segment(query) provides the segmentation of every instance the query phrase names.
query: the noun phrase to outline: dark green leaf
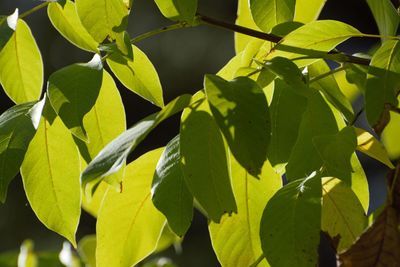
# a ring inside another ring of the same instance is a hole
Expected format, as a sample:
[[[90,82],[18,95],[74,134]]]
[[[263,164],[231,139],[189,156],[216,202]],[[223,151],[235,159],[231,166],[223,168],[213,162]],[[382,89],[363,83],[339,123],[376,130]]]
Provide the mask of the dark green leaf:
[[[0,51],[1,51],[13,34],[16,29],[18,17],[18,9],[16,9],[14,13],[12,15],[8,16],[0,16]]]
[[[262,90],[256,82],[246,77],[239,77],[229,82],[215,75],[206,75],[204,83],[207,97],[213,115],[218,125],[225,137],[232,153],[238,161],[248,172],[254,176],[259,175],[267,156],[267,150],[270,140],[271,125],[268,104],[265,96]]]

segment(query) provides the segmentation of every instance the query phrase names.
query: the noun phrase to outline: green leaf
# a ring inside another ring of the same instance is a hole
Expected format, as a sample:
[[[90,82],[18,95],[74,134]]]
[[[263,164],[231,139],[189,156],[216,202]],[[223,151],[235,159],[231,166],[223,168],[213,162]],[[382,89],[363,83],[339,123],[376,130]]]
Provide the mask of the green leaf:
[[[385,146],[390,158],[393,159],[399,159],[400,157],[400,146],[398,146],[398,138],[400,130],[400,114],[399,114],[395,112],[390,112],[390,119],[391,117],[389,124],[387,125],[382,133],[382,141]]]
[[[129,11],[123,0],[75,0],[77,12],[82,23],[92,37],[99,43],[103,42],[108,36],[115,40],[115,34],[123,31],[127,28]]]
[[[179,250],[179,246],[180,246],[183,239],[176,235],[170,228],[168,224],[166,224],[164,228],[158,241],[157,247],[154,252],[154,253],[158,253],[163,251],[167,249],[173,245]]]
[[[316,77],[317,80],[311,80],[310,86],[321,91],[329,102],[336,108],[341,112],[348,122],[352,122],[354,117],[354,112],[352,106],[350,102],[342,92],[339,87],[334,76],[332,75],[327,76],[321,79],[317,77],[324,74],[329,73],[330,69],[326,62],[321,60],[316,62],[308,67],[309,75],[312,77]]]
[[[87,51],[92,52],[98,52],[98,44],[83,26],[77,13],[75,3],[70,0],[61,1],[50,3],[47,10],[49,18],[54,27],[58,30],[61,35],[73,44],[78,47]]]
[[[319,59],[314,57],[321,57],[321,55],[333,49],[339,44],[352,37],[363,36],[358,30],[351,26],[342,22],[331,20],[321,20],[317,21],[311,22],[293,31],[283,38],[281,42],[269,53],[265,56],[269,59],[279,56],[291,59],[296,59],[297,57],[296,63],[299,67],[309,65],[318,60]],[[312,58],[303,58],[308,55]]]
[[[33,241],[29,240],[25,240],[21,245],[20,250],[20,252],[18,256],[18,267],[34,267],[38,266],[38,258],[35,252],[34,251],[34,245]]]
[[[82,196],[82,208],[91,215],[96,218],[97,218],[99,209],[109,186],[109,184],[104,181],[101,182],[96,184],[96,182],[93,182],[94,186],[92,187],[88,186],[88,188],[85,188],[85,191],[89,191],[91,193],[86,192]],[[125,171],[125,168],[124,168],[119,171]],[[94,187],[95,187],[95,191],[93,192]],[[120,175],[121,177],[124,175]],[[119,173],[118,171],[117,174]]]
[[[246,77],[239,77],[231,81],[227,81],[215,75],[206,75],[204,83],[206,94],[212,113],[228,144],[232,153],[238,161],[248,172],[254,176],[260,175],[262,167],[267,157],[267,151],[270,140],[271,125],[268,104],[262,89],[252,80]]]
[[[249,0],[250,7],[253,19],[256,24],[261,30],[265,32],[269,32],[274,26],[284,22],[291,21],[293,20],[295,10],[296,0]]]
[[[123,184],[123,189],[121,193],[112,190],[108,190],[99,213],[97,224],[97,238],[96,261],[98,267],[118,267],[133,266],[143,259],[155,250],[161,233],[166,221],[164,217],[153,205],[151,199],[151,186],[154,170],[163,150],[164,149],[157,149],[145,154],[130,164],[126,168],[126,175]]]
[[[197,9],[198,1],[196,0],[154,0],[161,12],[165,17],[175,21],[184,21],[189,23],[193,22]]]
[[[367,217],[365,216],[363,208],[353,191],[343,182],[335,178],[323,178],[322,184],[323,186],[323,200],[321,229],[329,234],[333,238],[339,238],[339,243],[336,251],[342,251],[347,248],[350,247],[357,238],[364,230],[367,225]]]
[[[296,0],[296,5],[295,10],[294,21],[305,23],[308,23],[317,20],[317,19],[323,8],[327,0],[315,0],[311,1],[307,0]]]
[[[103,69],[100,56],[96,54],[90,63],[83,64],[73,64],[55,72],[49,77],[47,92],[52,106],[63,122],[66,126],[75,136],[84,141],[88,140],[86,132],[83,123],[83,118],[92,108],[95,103],[99,93],[102,81]]]
[[[36,100],[38,100],[41,93],[43,82],[43,67],[42,58],[38,47],[28,25],[22,20],[18,19],[16,29],[10,39],[0,52],[0,81],[3,88],[12,101],[18,104]]]
[[[85,267],[96,267],[96,258],[95,254],[96,248],[96,236],[94,235],[90,235],[83,237],[78,243],[78,248],[77,250],[81,259],[86,263]]]
[[[380,35],[383,35],[382,40],[384,41],[386,36],[394,36],[396,35],[400,20],[400,16],[390,0],[367,0],[368,5],[371,10],[378,27]]]
[[[109,66],[112,71],[125,87],[126,87],[143,98],[160,107],[164,106],[162,91],[162,87],[157,72],[149,59],[140,49],[132,45],[134,61],[127,60],[120,53],[113,53],[106,59]]]
[[[312,141],[314,137],[321,135],[326,135],[338,133],[338,128],[333,113],[318,91],[311,91],[313,92],[308,100],[307,108],[304,114],[300,125],[299,134],[295,145],[292,150],[286,170],[287,178],[291,181],[305,176],[320,168],[323,164],[322,160],[318,154],[317,150],[314,146]]]
[[[51,126],[43,117],[36,134],[30,144],[21,168],[21,174],[23,179],[24,187],[28,200],[34,212],[41,222],[47,227],[63,236],[76,246],[75,235],[80,216],[80,208],[81,196],[79,174],[80,170],[79,155],[71,135],[59,118],[55,119]]]
[[[130,152],[134,150],[139,143],[160,123],[169,117],[179,112],[191,103],[191,95],[181,95],[166,105],[160,112],[150,115],[142,120],[126,131],[121,134],[100,151],[100,152],[86,168],[82,174],[81,178],[83,187],[84,187],[90,182],[97,178],[106,176],[116,172],[123,166]]]
[[[283,164],[284,165],[288,162],[292,149],[296,142],[302,117],[307,107],[307,99],[299,94],[294,93],[295,88],[288,88],[289,86],[280,79],[276,79],[274,89],[272,101],[270,108],[271,118],[272,132],[270,145],[268,151],[268,158],[272,165],[279,170]]]
[[[19,13],[17,8],[14,13],[9,16],[0,16],[0,51],[1,51],[8,41],[9,41],[13,34],[16,29]]]
[[[238,208],[238,213],[230,216],[224,215],[219,224],[212,222],[209,224],[209,228],[212,244],[221,265],[225,267],[248,266],[255,262],[262,253],[259,235],[261,216],[267,202],[282,185],[282,180],[280,176],[276,174],[269,163],[264,164],[262,171],[258,179],[249,175],[246,170],[241,167],[237,161],[231,156],[231,167],[233,188]],[[265,260],[257,266],[268,266]]]
[[[250,28],[255,30],[259,30],[252,17],[249,2],[248,0],[238,0],[238,4],[237,15],[236,24],[245,27]],[[235,48],[236,54],[238,54],[245,49],[247,44],[252,40],[254,40],[254,37],[238,33],[235,33]]]
[[[367,118],[371,126],[374,126],[379,123],[386,104],[392,105],[397,107],[398,103],[396,96],[400,88],[400,41],[396,40],[388,40],[376,51],[372,58],[368,72],[365,96],[365,105]]]
[[[193,215],[193,197],[186,185],[181,165],[180,146],[180,139],[178,135],[168,143],[157,165],[153,180],[152,189],[152,200],[156,208],[163,213],[168,220],[168,223],[171,228],[177,235],[182,237],[190,227]]]
[[[353,127],[346,127],[336,134],[330,135],[323,135],[315,136],[312,141],[317,151],[323,162],[323,165],[325,169],[325,174],[341,179],[345,181],[350,181],[351,178],[352,168],[350,160],[353,153],[354,153],[357,146],[357,137],[355,131]]]
[[[124,31],[124,32],[117,34],[116,39],[116,46],[117,48],[119,53],[120,53],[129,60],[132,61],[133,61],[134,56],[133,53],[133,48],[131,42],[130,36],[129,36],[128,32]]]
[[[73,250],[70,243],[66,241],[64,241],[63,244],[62,249],[59,254],[59,259],[62,264],[67,267],[81,267],[80,260]]]
[[[320,240],[321,218],[321,198],[322,196],[321,179],[319,175],[314,175],[305,179],[297,180],[286,185],[277,192],[270,200],[266,206],[261,220],[260,233],[261,243],[263,252],[269,263],[273,266],[289,267],[294,266],[301,267],[316,266],[318,258],[318,247]]]
[[[237,212],[235,200],[231,186],[227,151],[223,138],[216,123],[211,115],[207,102],[204,101],[196,107],[185,109],[182,115],[180,131],[180,150],[182,161],[185,180],[189,189],[200,205],[207,213],[210,219],[218,223],[224,213],[228,213]]]

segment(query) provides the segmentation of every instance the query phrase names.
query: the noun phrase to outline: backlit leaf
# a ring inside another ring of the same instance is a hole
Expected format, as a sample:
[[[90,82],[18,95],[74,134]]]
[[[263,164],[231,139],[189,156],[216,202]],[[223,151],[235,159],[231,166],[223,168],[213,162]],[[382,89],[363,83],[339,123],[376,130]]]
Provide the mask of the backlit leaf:
[[[149,59],[140,49],[132,45],[134,61],[128,60],[118,53],[113,53],[107,58],[107,62],[112,71],[121,82],[125,86],[132,91],[157,106],[162,107],[164,106],[161,83],[160,82],[157,72]]]
[[[296,21],[304,23],[308,23],[316,20],[321,12],[327,0],[315,0],[311,1],[307,0],[296,0],[296,5],[295,10],[294,21]]]
[[[95,267],[96,265],[96,259],[95,255],[96,247],[96,236],[94,235],[90,235],[83,237],[78,243],[78,247],[77,251],[82,260],[86,263],[86,267]]]
[[[400,20],[400,16],[390,0],[366,0],[371,10],[378,27],[380,35],[383,35],[383,40],[386,40],[385,36],[392,36],[396,35]]]
[[[318,247],[320,240],[321,216],[321,196],[322,198],[321,178],[317,175],[304,179],[300,179],[290,183],[281,188],[269,201],[266,206],[261,219],[260,234],[262,248],[264,255],[272,266],[280,266],[285,267],[294,266],[301,267],[316,266],[318,257]]]
[[[249,1],[247,0],[238,0],[237,18],[236,23],[238,25],[249,28],[257,30],[259,30],[252,17],[250,9]],[[238,33],[235,33],[235,48],[236,54],[238,54],[245,49],[246,45],[252,40],[254,40],[254,38],[253,37]]]
[[[23,20],[19,19],[18,20],[15,31],[9,40],[0,52],[0,82],[7,95],[16,103],[23,103],[40,99],[39,98],[42,90],[43,80],[43,67],[42,58],[38,47],[28,25]]]
[[[193,22],[197,9],[197,0],[154,0],[163,15],[167,18],[177,21],[184,21],[189,23]]]
[[[396,159],[400,158],[400,147],[398,144],[398,138],[400,130],[400,114],[399,114],[395,112],[390,112],[390,119],[391,117],[389,124],[387,125],[382,133],[382,141],[385,146],[390,158],[392,159]]]
[[[151,199],[151,186],[154,170],[163,149],[157,149],[145,154],[130,164],[126,168],[126,175],[123,184],[123,189],[121,193],[112,190],[108,190],[99,213],[97,224],[97,238],[96,261],[98,267],[120,267],[133,266],[155,250],[158,240],[166,222],[164,217],[153,205]]]
[[[61,35],[73,44],[82,49],[92,52],[97,52],[98,42],[96,42],[83,26],[77,13],[75,3],[70,0],[61,1],[50,3],[48,7],[48,16],[51,22],[55,28],[59,31]]]
[[[204,83],[206,94],[212,113],[228,144],[232,153],[240,164],[251,174],[255,176],[259,175],[267,156],[267,150],[270,140],[271,125],[268,104],[263,92],[256,82],[246,77],[239,77],[231,81],[227,81],[215,75],[206,75]]]
[[[245,169],[239,165],[235,159],[231,156],[231,167],[233,188],[238,208],[238,213],[230,216],[224,215],[219,224],[212,222],[209,224],[209,228],[212,244],[221,265],[225,267],[248,266],[255,262],[262,253],[259,235],[261,218],[264,208],[268,201],[273,195],[282,185],[282,180],[280,176],[275,173],[270,164],[266,162],[258,179],[249,175]],[[257,266],[269,266],[265,260]]]

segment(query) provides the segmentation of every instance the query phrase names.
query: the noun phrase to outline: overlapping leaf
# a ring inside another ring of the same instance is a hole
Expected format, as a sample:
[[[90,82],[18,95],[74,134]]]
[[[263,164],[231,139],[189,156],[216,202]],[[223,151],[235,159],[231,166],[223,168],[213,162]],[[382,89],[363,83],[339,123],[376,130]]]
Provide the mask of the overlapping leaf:
[[[391,117],[389,124],[387,125],[382,133],[382,141],[385,146],[390,158],[392,159],[396,159],[400,158],[400,146],[398,146],[398,134],[400,131],[400,114],[399,114],[395,112],[390,112],[390,119]]]
[[[327,0],[315,0],[311,1],[307,0],[296,0],[296,5],[295,10],[294,21],[296,21],[304,23],[308,23],[313,21],[317,19],[325,4]]]
[[[238,25],[249,28],[253,29],[258,30],[258,28],[254,21],[252,17],[248,0],[238,0],[237,18],[236,23]],[[243,34],[235,33],[235,50],[237,54],[244,50],[248,42],[249,42],[255,38]]]
[[[13,34],[16,29],[19,13],[17,8],[14,13],[12,15],[8,16],[0,16],[0,51],[1,51]]]
[[[390,0],[366,0],[371,10],[377,24],[379,31],[379,33],[383,36],[383,40],[385,40],[387,36],[392,36],[396,35],[400,20],[400,16]]]
[[[167,18],[177,21],[184,21],[189,23],[193,22],[197,9],[197,0],[154,0],[163,15]]]
[[[155,250],[158,240],[166,222],[164,217],[152,204],[150,191],[154,170],[163,149],[157,149],[145,154],[130,164],[126,168],[126,174],[123,185],[123,191],[120,193],[109,189],[100,210],[97,223],[97,238],[96,261],[98,267],[104,267],[113,266],[118,267],[133,266]]]

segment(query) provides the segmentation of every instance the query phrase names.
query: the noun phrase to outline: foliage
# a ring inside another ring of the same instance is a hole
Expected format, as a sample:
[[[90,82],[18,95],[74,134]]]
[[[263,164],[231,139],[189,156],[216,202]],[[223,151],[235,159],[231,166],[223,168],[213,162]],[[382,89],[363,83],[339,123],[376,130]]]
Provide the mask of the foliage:
[[[313,266],[317,265],[321,231],[330,237],[341,266],[399,266],[400,173],[398,141],[400,108],[398,98],[400,90],[400,38],[396,35],[400,17],[390,0],[367,0],[381,35],[366,34],[343,22],[317,19],[325,1],[285,0],[239,0],[237,25],[226,23],[197,13],[198,0],[155,0],[160,12],[175,23],[131,39],[126,31],[132,4],[130,0],[49,0],[19,16],[18,12],[0,17],[0,81],[3,89],[15,105],[0,116],[0,200],[5,203],[8,185],[20,170],[29,204],[43,225],[67,239],[59,255],[35,252],[31,240],[24,243],[19,254],[7,253],[0,258],[1,266],[52,266],[98,266],[127,267],[139,264],[148,256],[181,240],[191,225],[194,207],[208,218],[212,246],[222,266]],[[133,44],[158,33],[205,24],[235,31],[236,55],[216,74],[204,75],[204,88],[193,95],[184,94],[164,104],[163,90],[156,70],[147,55]],[[91,62],[73,64],[56,71],[43,83],[43,61],[33,35],[23,17],[45,6],[51,22],[60,34],[78,48],[93,53]],[[374,222],[368,227],[367,218],[369,204],[368,181],[355,150],[384,164],[388,169],[388,200]],[[178,135],[162,148],[151,151],[129,163],[128,156],[161,122],[182,111]],[[124,107],[113,76],[131,91],[161,109],[126,129]],[[377,38],[381,43],[377,50],[361,57],[340,52],[336,47],[351,37]],[[97,218],[97,234],[77,241],[75,237],[82,207]],[[360,114],[353,111],[351,95],[344,88],[355,87],[364,98],[363,104],[369,124],[362,129],[354,125]],[[154,259],[141,266],[174,266],[168,259]],[[327,63],[337,62],[339,67],[333,68]]]

